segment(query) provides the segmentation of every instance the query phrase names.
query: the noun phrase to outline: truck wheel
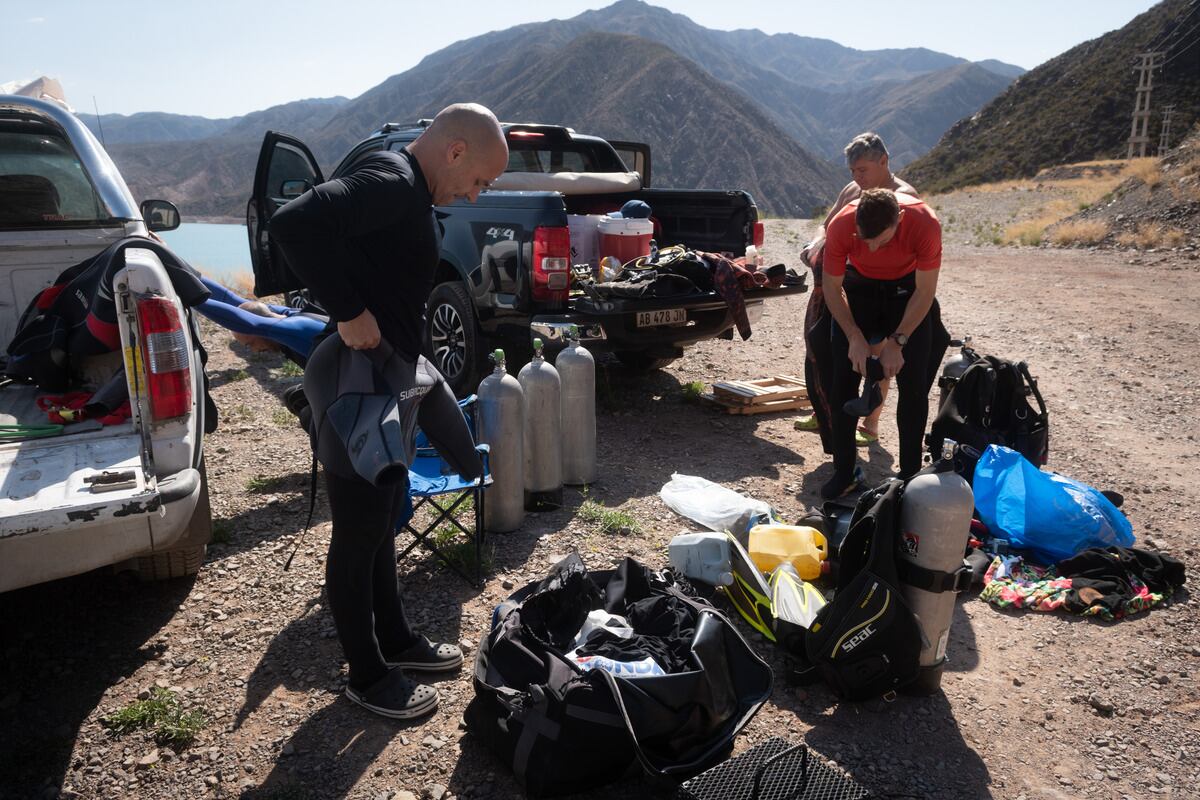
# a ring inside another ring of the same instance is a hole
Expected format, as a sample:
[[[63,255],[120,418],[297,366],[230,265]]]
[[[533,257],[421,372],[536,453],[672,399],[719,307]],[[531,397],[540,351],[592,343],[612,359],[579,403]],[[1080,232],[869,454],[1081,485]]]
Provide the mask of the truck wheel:
[[[631,371],[638,373],[645,373],[660,369],[667,366],[677,360],[676,358],[657,358],[640,351],[616,351],[615,355],[622,365]]]
[[[136,558],[135,572],[142,581],[157,581],[194,575],[198,572],[206,554],[207,546],[212,537],[212,514],[205,466],[202,462],[200,469],[201,475],[201,491],[187,530],[172,549]]]
[[[476,322],[472,303],[463,285],[458,282],[448,282],[436,286],[430,296],[426,316],[426,355],[448,382],[456,396],[463,397],[475,391],[481,378],[482,337]]]
[[[196,547],[177,549],[138,558],[136,569],[139,579],[145,581],[158,581],[189,576],[197,574],[206,554],[206,545]]]

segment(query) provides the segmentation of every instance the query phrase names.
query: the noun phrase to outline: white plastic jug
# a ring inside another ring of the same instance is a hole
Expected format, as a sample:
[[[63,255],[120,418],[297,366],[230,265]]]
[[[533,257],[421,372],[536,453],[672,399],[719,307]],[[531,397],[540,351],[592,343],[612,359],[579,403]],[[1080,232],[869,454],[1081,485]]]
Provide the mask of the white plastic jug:
[[[724,532],[687,532],[678,535],[671,540],[668,548],[670,561],[673,567],[690,580],[698,580],[714,586],[727,586],[733,583],[732,563],[730,553],[730,540]]]

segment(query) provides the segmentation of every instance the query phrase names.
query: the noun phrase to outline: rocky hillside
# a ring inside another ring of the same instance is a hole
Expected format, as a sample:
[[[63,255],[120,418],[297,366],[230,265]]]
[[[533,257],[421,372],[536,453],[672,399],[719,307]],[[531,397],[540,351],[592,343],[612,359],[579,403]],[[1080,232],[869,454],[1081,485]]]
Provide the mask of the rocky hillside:
[[[1094,205],[1055,226],[1060,238],[1079,244],[1131,247],[1141,249],[1168,249],[1181,248],[1193,252],[1200,248],[1200,123],[1197,123],[1182,143],[1162,159],[1141,171],[1139,175],[1129,177],[1102,202]]]
[[[80,119],[90,130],[108,146],[140,142],[159,142],[192,141],[220,135],[227,131],[236,118],[212,119],[198,116],[175,114],[163,112],[143,112],[130,115],[110,114],[97,115],[90,113],[76,112]]]
[[[530,42],[564,46],[586,32],[599,31],[627,34],[657,42],[694,61],[719,80],[736,88],[758,105],[805,148],[840,164],[841,149],[850,137],[872,127],[886,127],[902,138],[914,137],[900,149],[899,165],[928,151],[952,122],[979,109],[1025,70],[993,59],[978,65],[993,80],[981,81],[976,73],[949,71],[969,64],[964,59],[922,48],[861,51],[828,40],[787,34],[768,35],[757,29],[726,31],[705,28],[685,16],[638,0],[622,0],[611,6],[566,19],[527,24],[461,41],[425,58],[417,68],[433,70],[463,58],[485,64],[528,47]],[[904,84],[905,105],[888,98],[880,102],[880,93]],[[962,85],[947,93],[946,85],[962,78]],[[929,109],[936,108],[937,125],[929,124]],[[609,53],[603,60],[616,63]]]
[[[978,109],[1008,86],[1012,80],[975,64],[964,62],[938,71],[901,81],[871,83],[856,91],[830,98],[829,105],[821,110],[823,118],[838,120],[832,157],[840,156],[842,146],[860,131],[871,130],[878,132],[887,143],[893,167],[898,169],[920,157],[959,117],[964,109]]]
[[[518,41],[484,70],[471,54],[421,67],[393,78],[345,106],[313,140],[319,158],[333,160],[382,120],[411,120],[429,116],[448,103],[469,97],[491,107],[502,119],[560,124],[607,137],[647,141],[654,152],[654,184],[661,187],[748,190],[763,207],[778,215],[802,215],[828,202],[840,185],[842,175],[824,161],[809,154],[748,99],[665,46],[637,37],[589,32],[561,46],[547,46],[534,37]],[[606,58],[598,62],[595,53],[604,53]]]
[[[769,214],[801,216],[830,201],[844,175],[840,150],[850,137],[865,129],[878,129],[891,142],[896,166],[925,153],[953,120],[973,112],[1002,90],[1021,68],[993,61],[974,65],[950,55],[920,48],[860,51],[826,40],[749,30],[717,31],[696,24],[685,16],[635,0],[622,1],[572,18],[518,26],[457,42],[354,99],[305,100],[222,121],[155,113],[101,118],[106,139],[137,197],[159,196],[178,201],[187,216],[241,216],[259,143],[266,129],[284,130],[308,141],[325,167],[333,166],[347,148],[386,121],[408,121],[431,115],[447,103],[468,99],[488,103],[505,119],[559,122],[589,132],[647,141],[655,149],[656,183],[665,186],[748,189]],[[621,40],[595,40],[594,35],[624,34]],[[662,82],[667,73],[678,83]]]
[[[1149,132],[1156,151],[1161,109],[1168,103],[1176,105],[1173,127],[1177,140],[1200,116],[1200,4],[1194,0],[1165,0],[1118,30],[1081,44],[1027,73],[981,111],[954,124],[934,149],[904,170],[904,176],[924,191],[943,191],[962,186],[1010,178],[1033,176],[1041,169],[1051,165],[1125,156],[1138,73],[1132,70],[1138,53],[1160,48],[1167,53],[1163,70],[1155,76]]]
[[[649,142],[654,153],[655,185],[662,187],[748,190],[765,211],[776,215],[803,216],[830,201],[843,181],[841,172],[805,150],[749,99],[664,46],[635,37],[591,32],[557,48],[533,40],[523,43],[483,68],[471,55],[402,73],[325,115],[304,117],[308,129],[287,124],[280,110],[255,124],[245,119],[220,137],[194,141],[113,145],[110,149],[138,197],[161,197],[177,202],[188,216],[240,216],[245,208],[262,131],[272,128],[296,132],[308,141],[326,171],[356,142],[388,120],[408,121],[430,116],[445,105],[468,98],[488,105],[503,119],[561,124],[604,136]],[[596,66],[595,52],[609,53],[609,63]],[[314,131],[315,119],[328,120]]]
[[[85,113],[77,113],[82,122],[108,145],[157,142],[196,141],[214,137],[258,135],[270,128],[289,130],[301,134],[308,133],[326,122],[348,99],[344,97],[306,99],[295,101],[237,117],[218,119],[158,112],[148,112],[130,115],[112,114],[96,115]]]

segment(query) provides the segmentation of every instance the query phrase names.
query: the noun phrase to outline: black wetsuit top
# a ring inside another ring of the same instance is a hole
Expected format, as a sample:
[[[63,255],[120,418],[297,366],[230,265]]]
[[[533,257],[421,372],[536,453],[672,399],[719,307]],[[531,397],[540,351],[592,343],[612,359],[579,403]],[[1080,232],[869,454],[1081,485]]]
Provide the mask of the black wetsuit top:
[[[277,210],[268,226],[273,240],[280,246],[290,266],[336,322],[353,320],[367,308],[375,317],[383,337],[408,360],[415,360],[422,350],[425,308],[439,260],[442,230],[435,214],[428,185],[415,157],[407,151],[379,152],[364,157],[348,174],[319,185]]]

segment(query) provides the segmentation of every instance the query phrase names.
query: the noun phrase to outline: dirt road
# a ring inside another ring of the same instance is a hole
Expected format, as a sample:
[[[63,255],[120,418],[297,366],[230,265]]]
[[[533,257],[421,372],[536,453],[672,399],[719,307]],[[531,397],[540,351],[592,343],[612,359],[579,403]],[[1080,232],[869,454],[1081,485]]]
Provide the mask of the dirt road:
[[[221,538],[195,582],[143,586],[96,574],[0,596],[1,666],[0,797],[97,797],[407,797],[519,798],[512,777],[458,725],[472,691],[466,674],[439,682],[443,705],[432,719],[408,726],[373,718],[341,697],[345,672],[321,587],[329,518],[323,503],[290,573],[279,568],[304,522],[309,459],[307,443],[276,398],[295,378],[276,356],[251,356],[210,330],[215,396],[224,416],[208,452],[214,510]],[[1198,797],[1200,781],[1200,630],[1186,590],[1166,607],[1113,625],[1047,614],[999,612],[970,594],[959,601],[941,695],[842,706],[822,687],[794,691],[778,680],[773,696],[739,740],[739,750],[772,735],[801,738],[877,792],[929,798]],[[1200,264],[1194,252],[1143,254],[949,246],[939,294],[952,333],[971,333],[981,351],[1028,360],[1052,411],[1051,468],[1124,496],[1139,542],[1183,559],[1194,576],[1200,560],[1195,530],[1200,422]],[[600,478],[589,497],[634,515],[643,532],[607,537],[573,515],[583,497],[569,490],[566,510],[528,517],[521,531],[495,539],[495,570],[481,593],[423,557],[400,564],[412,616],[424,632],[474,648],[495,603],[575,547],[596,568],[628,553],[661,566],[669,538],[686,527],[656,496],[673,471],[705,476],[771,503],[788,519],[804,512],[830,468],[814,435],[793,431],[791,415],[724,417],[684,399],[683,384],[802,372],[804,295],[775,302],[749,342],[708,342],[659,374],[637,379],[606,363],[599,376]],[[177,754],[135,733],[113,738],[99,721],[156,684],[172,688],[210,720],[195,744]],[[766,252],[794,265],[809,223],[772,221]],[[877,482],[892,471],[896,453],[895,428],[886,415],[881,445],[869,449],[868,477]],[[587,795],[596,798],[645,796],[644,784],[631,779]],[[764,654],[781,668],[782,661],[752,637]]]

